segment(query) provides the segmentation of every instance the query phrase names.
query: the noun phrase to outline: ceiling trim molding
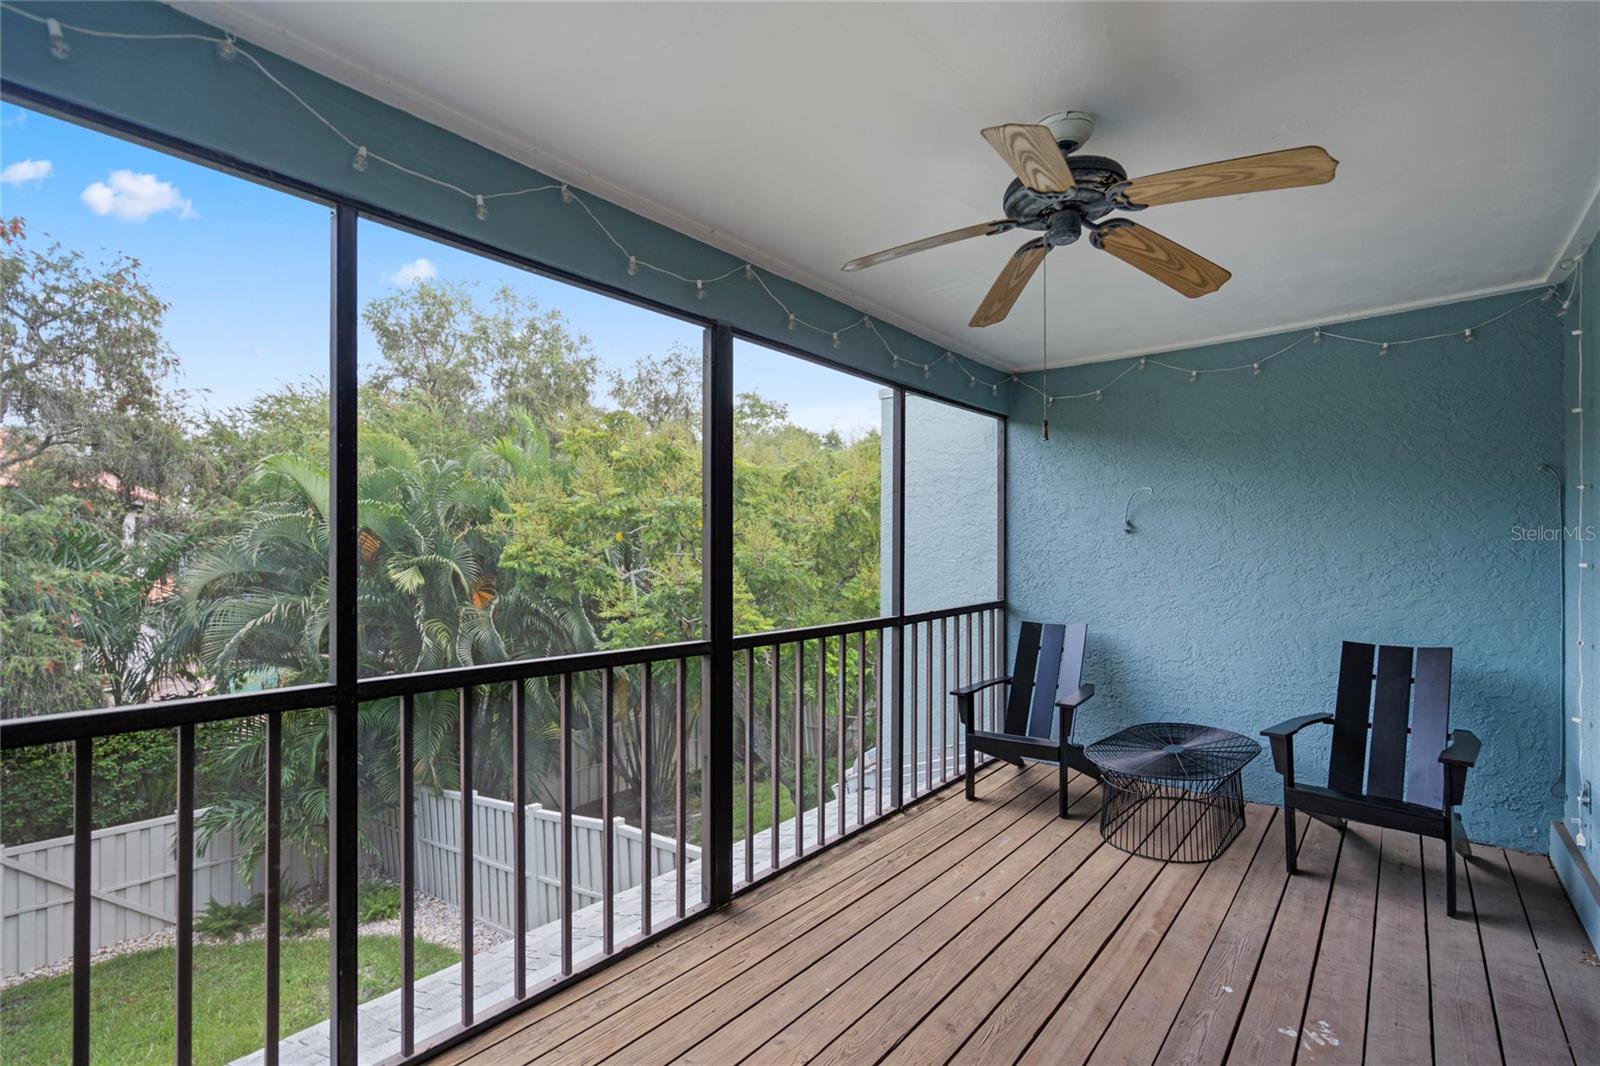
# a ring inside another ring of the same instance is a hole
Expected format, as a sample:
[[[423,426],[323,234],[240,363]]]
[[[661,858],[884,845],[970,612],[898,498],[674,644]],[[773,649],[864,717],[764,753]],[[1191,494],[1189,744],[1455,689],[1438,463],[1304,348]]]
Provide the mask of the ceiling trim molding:
[[[1580,215],[1568,239],[1555,256],[1547,280],[1551,285],[1565,280],[1573,271],[1576,262],[1592,244],[1600,230],[1600,182],[1597,182],[1596,190],[1589,202],[1587,210]],[[1563,263],[1569,264],[1563,268]]]

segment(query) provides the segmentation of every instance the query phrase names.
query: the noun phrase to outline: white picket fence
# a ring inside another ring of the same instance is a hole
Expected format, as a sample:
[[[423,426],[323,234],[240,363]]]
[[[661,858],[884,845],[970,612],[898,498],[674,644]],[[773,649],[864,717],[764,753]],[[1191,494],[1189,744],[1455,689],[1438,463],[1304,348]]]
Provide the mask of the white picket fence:
[[[514,803],[475,794],[473,806],[473,901],[475,917],[509,933],[514,924]],[[420,789],[416,795],[416,889],[456,906],[460,898],[460,792]],[[532,803],[524,809],[527,855],[527,904],[530,927],[542,925],[560,918],[560,813]],[[572,821],[574,911],[599,901],[602,893],[603,820],[574,814]],[[619,817],[613,819],[613,890],[620,893],[641,883],[644,833]],[[401,843],[397,825],[388,824],[377,834],[382,874],[394,880],[399,878]],[[652,877],[676,869],[676,842],[672,837],[650,834]],[[699,848],[691,845],[685,849],[689,862],[698,860]]]
[[[176,815],[99,829],[91,834],[90,878],[93,896],[90,924],[91,944],[96,951],[176,925]],[[3,848],[0,852],[0,976],[13,977],[71,958],[74,848],[73,837],[67,836]],[[233,903],[249,901],[263,887],[260,870],[250,884],[241,879],[241,849],[230,829],[216,834],[203,851],[197,844],[195,858],[195,898],[197,910],[204,911],[211,901]],[[289,891],[307,883],[305,863],[293,863],[284,878]]]

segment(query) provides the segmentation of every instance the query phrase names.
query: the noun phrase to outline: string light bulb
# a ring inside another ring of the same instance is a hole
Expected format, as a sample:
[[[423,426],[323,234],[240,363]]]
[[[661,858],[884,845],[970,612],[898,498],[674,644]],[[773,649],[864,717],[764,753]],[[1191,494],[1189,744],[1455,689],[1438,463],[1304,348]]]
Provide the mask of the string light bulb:
[[[352,162],[352,168],[359,172],[363,172],[367,169],[368,157],[368,149],[364,146],[358,147]]]
[[[788,316],[787,327],[789,331],[794,331],[797,327],[797,318],[795,314],[791,312]]]
[[[1198,378],[1198,370],[1191,370],[1189,376],[1189,381],[1193,383],[1197,382]]]
[[[1138,360],[1137,369],[1141,371],[1146,370],[1146,359],[1142,357]]]
[[[744,277],[746,281],[750,281],[754,280],[754,270],[752,265],[747,262],[744,266]]]
[[[1322,332],[1320,328],[1316,328],[1313,332],[1311,340],[1313,344],[1320,344],[1322,337]]]
[[[478,193],[475,197],[475,205],[474,214],[479,221],[485,221],[488,216],[488,210],[486,206],[484,196]]]
[[[707,291],[704,288],[703,280],[696,280],[695,284],[696,288],[696,300],[704,300]]]
[[[627,270],[628,276],[636,275],[638,271],[638,264],[637,257],[633,255],[629,255],[628,259]]]
[[[1097,402],[1101,401],[1103,397],[1102,390],[1096,389],[1094,395]]]
[[[991,383],[991,391],[993,395],[998,395],[999,382]]]
[[[1261,372],[1261,364],[1259,362],[1252,364],[1252,370],[1253,376],[1259,376]]]
[[[1378,354],[1380,357],[1387,356],[1389,353],[1390,346],[1388,342],[1383,342],[1379,347]]]
[[[574,196],[567,184],[563,183],[560,187],[560,193],[561,199],[564,204],[569,204],[573,202]]]
[[[897,354],[891,353],[891,365],[892,369],[898,369],[900,362],[900,358]]]
[[[219,44],[218,49],[221,58],[226,61],[231,61],[237,56],[237,49],[235,39],[232,34],[226,34]]]
[[[1463,333],[1463,339],[1464,343],[1474,343],[1475,337],[1472,328],[1466,328]]]
[[[831,334],[832,346],[835,350],[839,349],[841,344],[839,335],[837,331],[836,331]]]
[[[60,23],[55,18],[47,18],[46,23],[47,33],[52,55],[58,60],[65,60],[69,57],[71,50],[65,39]]]
[[[923,376],[926,380],[931,377],[931,365],[925,364],[921,367]]]
[[[1564,317],[1567,313],[1568,310],[1569,300],[1563,300],[1560,304],[1556,312],[1555,317],[1560,318]]]

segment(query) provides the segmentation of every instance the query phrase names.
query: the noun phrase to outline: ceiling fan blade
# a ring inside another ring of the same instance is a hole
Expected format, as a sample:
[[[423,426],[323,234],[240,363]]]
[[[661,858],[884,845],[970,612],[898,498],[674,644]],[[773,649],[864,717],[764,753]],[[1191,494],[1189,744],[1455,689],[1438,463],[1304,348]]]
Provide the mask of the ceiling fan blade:
[[[1327,183],[1334,177],[1338,162],[1319,146],[1306,146],[1280,151],[1243,157],[1160,173],[1135,179],[1122,190],[1121,197],[1134,205],[1153,206],[1199,199]]]
[[[998,323],[1006,317],[1049,250],[1049,246],[1041,238],[1024,243],[1011,257],[996,279],[970,321],[971,327],[982,327]]]
[[[999,234],[1015,228],[1015,223],[1007,219],[977,224],[904,244],[854,259],[843,265],[842,270],[852,272],[915,253],[978,236]]]
[[[1190,250],[1147,228],[1127,220],[1120,219],[1102,226],[1093,235],[1091,243],[1192,299],[1216,291],[1232,277],[1230,272]]]
[[[995,150],[1011,167],[1025,187],[1043,193],[1063,193],[1074,189],[1075,183],[1070,168],[1050,130],[1043,125],[1006,124],[983,129],[981,134]]]

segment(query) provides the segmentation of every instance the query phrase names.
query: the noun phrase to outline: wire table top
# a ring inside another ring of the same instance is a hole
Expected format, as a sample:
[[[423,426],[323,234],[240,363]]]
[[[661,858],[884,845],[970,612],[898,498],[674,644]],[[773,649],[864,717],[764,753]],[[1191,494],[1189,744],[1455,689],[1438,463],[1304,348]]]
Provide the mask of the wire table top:
[[[1261,753],[1258,741],[1224,729],[1190,723],[1158,722],[1131,726],[1086,747],[1085,755],[1105,773],[1146,781],[1156,781],[1178,785],[1197,791],[1206,791],[1235,774]]]

